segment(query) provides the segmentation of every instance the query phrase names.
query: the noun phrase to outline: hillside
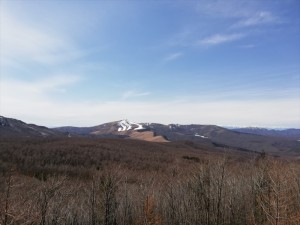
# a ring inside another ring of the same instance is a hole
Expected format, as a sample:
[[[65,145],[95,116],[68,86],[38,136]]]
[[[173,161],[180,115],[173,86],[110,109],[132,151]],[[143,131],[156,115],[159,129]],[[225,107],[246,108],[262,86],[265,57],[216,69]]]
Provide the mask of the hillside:
[[[215,142],[217,140],[225,142],[226,138],[240,137],[238,144],[261,139],[267,147],[268,143],[264,136],[243,134],[215,126],[193,125],[135,124],[122,121],[109,123],[89,128],[72,128],[76,133],[65,136],[41,136],[39,128],[47,132],[48,128],[26,124],[17,120],[6,119],[1,122],[1,134],[10,134],[0,139],[0,224],[101,224],[118,225],[147,224],[166,225],[213,224],[218,225],[237,224],[272,224],[279,206],[281,215],[286,215],[286,224],[295,224],[300,222],[299,211],[299,167],[300,155],[283,150],[282,157],[274,157],[274,152],[264,154],[244,149],[222,145]],[[26,135],[30,126],[35,128],[36,133]],[[270,206],[269,212],[263,211],[265,204]],[[55,129],[53,134],[62,134]],[[279,193],[278,202],[274,201]],[[281,139],[275,138],[281,144]],[[236,142],[228,140],[230,144]],[[269,215],[273,216],[269,222]],[[67,129],[63,132],[71,132]]]
[[[52,129],[42,126],[32,124],[28,124],[19,120],[4,117],[0,117],[0,138],[49,138],[68,137],[70,138],[83,137],[107,139],[126,139],[141,140],[151,142],[181,142],[188,141],[188,142],[217,148],[234,149],[241,151],[266,152],[275,156],[291,156],[300,154],[300,142],[290,138],[243,133],[212,125],[199,125],[195,124],[187,125],[171,124],[167,125],[155,123],[135,123],[123,120],[106,123],[91,127],[61,127]]]
[[[190,141],[161,143],[122,139],[83,138],[74,137],[68,138],[48,139],[44,138],[24,139],[20,138],[10,139],[0,139],[0,221],[7,224],[40,224],[41,219],[45,220],[45,225],[52,224],[106,224],[102,221],[109,221],[109,225],[135,225],[145,224],[168,225],[181,224],[185,225],[208,224],[220,225],[235,224],[272,224],[279,206],[281,215],[286,215],[286,219],[281,221],[287,224],[296,224],[300,222],[299,211],[299,177],[300,167],[296,160],[283,160],[265,155],[202,145]],[[265,203],[270,206],[269,212],[263,211]],[[270,213],[273,216],[268,223],[260,221],[268,221]],[[221,219],[225,222],[220,223]]]
[[[110,137],[108,138],[137,139],[149,141],[191,141],[197,143],[211,145],[218,147],[238,149],[242,151],[255,151],[260,152],[264,151],[274,155],[295,155],[300,154],[300,143],[295,140],[278,137],[263,136],[259,135],[242,133],[243,132],[234,131],[214,125],[201,125],[193,124],[189,125],[171,124],[167,125],[155,123],[132,123],[126,120],[111,122],[92,127],[79,128],[73,127],[65,127],[55,128],[55,130],[63,132],[68,132],[72,135],[78,134],[81,135],[101,138]]]
[[[16,119],[3,117],[4,116],[0,116],[0,137],[3,138],[13,138],[17,137],[22,138],[26,138],[47,137],[61,137],[65,136],[65,134],[43,126],[39,126],[34,124],[28,124],[22,121]]]

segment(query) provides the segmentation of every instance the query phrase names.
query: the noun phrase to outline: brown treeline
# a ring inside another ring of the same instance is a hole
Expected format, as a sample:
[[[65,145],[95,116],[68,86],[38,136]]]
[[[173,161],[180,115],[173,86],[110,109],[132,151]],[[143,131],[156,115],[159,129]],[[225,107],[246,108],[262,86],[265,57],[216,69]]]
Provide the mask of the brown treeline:
[[[34,143],[13,148],[14,145],[2,145],[0,152],[1,171],[0,178],[0,225],[17,224],[37,224],[48,225],[52,224],[131,225],[192,225],[196,224],[213,225],[300,225],[300,165],[296,162],[290,162],[261,155],[242,160],[233,157],[228,153],[206,155],[190,151],[182,152],[178,151],[173,155],[165,150],[161,153],[162,160],[157,163],[159,156],[157,151],[148,152],[144,157],[138,156],[140,162],[135,162],[136,156],[132,156],[133,161],[127,164],[120,161],[106,161],[100,167],[94,166],[84,167],[84,173],[78,173],[78,167],[85,163],[80,160],[77,165],[64,163],[56,164],[49,159],[41,163],[42,157],[38,157],[38,145]],[[35,159],[27,165],[27,156]],[[80,158],[92,160],[93,158],[80,156]],[[143,163],[143,159],[147,167],[139,167]],[[68,148],[68,154],[72,155],[72,151]],[[121,154],[119,150],[111,154]],[[151,168],[151,161],[156,166]],[[18,166],[17,162],[25,161]],[[46,170],[39,169],[43,167],[49,168]],[[73,167],[75,173],[70,173]]]

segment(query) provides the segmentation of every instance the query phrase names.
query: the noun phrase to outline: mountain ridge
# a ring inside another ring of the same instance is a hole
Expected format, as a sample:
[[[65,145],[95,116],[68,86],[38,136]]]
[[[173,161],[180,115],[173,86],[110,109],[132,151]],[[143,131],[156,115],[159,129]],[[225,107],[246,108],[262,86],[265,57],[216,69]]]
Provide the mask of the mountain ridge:
[[[300,140],[300,129],[295,128],[279,129],[273,129],[258,127],[245,127],[241,128],[233,128],[229,130],[237,131],[243,133],[254,134],[268,136],[284,137],[293,139],[298,140]]]
[[[300,142],[284,137],[279,137],[251,134],[228,129],[214,125],[210,125],[188,124],[190,125],[170,124],[166,125],[157,123],[137,123],[126,120],[114,121],[90,127],[76,127],[70,126],[53,128],[49,128],[32,124],[27,124],[19,120],[4,117],[0,117],[0,137],[37,137],[41,138],[50,137],[80,137],[99,138],[122,139],[133,139],[154,142],[176,142],[181,141],[209,146],[238,149],[244,151],[263,152],[267,152],[274,155],[295,154],[300,154]]]
[[[3,138],[17,137],[21,138],[40,137],[62,137],[66,135],[61,132],[57,131],[46,127],[33,124],[29,124],[17,119],[0,116],[0,137]]]

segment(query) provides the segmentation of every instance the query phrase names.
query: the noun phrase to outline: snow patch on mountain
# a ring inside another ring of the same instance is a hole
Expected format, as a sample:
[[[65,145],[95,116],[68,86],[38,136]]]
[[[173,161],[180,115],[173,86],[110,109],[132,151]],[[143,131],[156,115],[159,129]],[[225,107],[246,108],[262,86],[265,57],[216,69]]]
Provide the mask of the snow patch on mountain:
[[[207,140],[208,137],[201,135],[200,136],[197,132],[195,135],[197,137],[206,138]]]
[[[143,130],[145,129],[141,124],[130,122],[127,120],[123,120],[119,122],[118,125],[122,127],[120,127],[119,126],[118,131],[124,131],[133,130],[131,129],[136,130]],[[134,127],[136,128],[133,128]]]

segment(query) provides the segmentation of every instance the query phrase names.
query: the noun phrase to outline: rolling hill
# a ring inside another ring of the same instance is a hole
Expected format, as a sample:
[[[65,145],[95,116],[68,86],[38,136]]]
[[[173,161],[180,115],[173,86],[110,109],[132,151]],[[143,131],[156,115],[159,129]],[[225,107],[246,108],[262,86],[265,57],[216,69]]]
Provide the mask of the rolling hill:
[[[16,119],[0,116],[0,137],[3,138],[16,138],[14,137],[22,138],[26,138],[47,137],[62,137],[66,135],[60,132],[43,126],[39,126],[34,124],[28,124],[22,121]]]
[[[213,125],[201,125],[193,124],[187,125],[171,124],[167,125],[156,123],[134,123],[127,120],[123,120],[106,123],[91,127],[60,127],[51,129],[46,127],[32,124],[28,124],[19,120],[4,117],[0,117],[0,138],[45,138],[52,137],[56,138],[73,137],[71,138],[81,137],[109,139],[126,139],[141,140],[151,142],[159,142],[163,143],[174,142],[182,142],[189,143],[190,146],[197,145],[205,146],[211,149],[215,148],[220,149],[236,150],[246,152],[250,151],[255,152],[265,152],[276,156],[293,155],[300,155],[300,142],[296,140],[284,137],[259,135],[239,132]]]
[[[101,138],[105,137],[137,139],[151,141],[160,141],[164,142],[168,141],[172,142],[181,141],[189,141],[194,143],[210,145],[217,147],[238,149],[242,151],[255,151],[260,152],[264,151],[275,155],[296,154],[300,154],[300,142],[282,137],[275,137],[250,134],[234,131],[214,125],[199,125],[195,124],[187,125],[171,124],[167,125],[156,123],[133,123],[126,120],[122,120],[91,127],[80,128],[74,127],[65,127],[55,128],[55,130],[72,134],[88,136]]]

